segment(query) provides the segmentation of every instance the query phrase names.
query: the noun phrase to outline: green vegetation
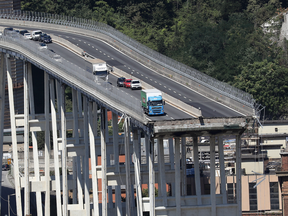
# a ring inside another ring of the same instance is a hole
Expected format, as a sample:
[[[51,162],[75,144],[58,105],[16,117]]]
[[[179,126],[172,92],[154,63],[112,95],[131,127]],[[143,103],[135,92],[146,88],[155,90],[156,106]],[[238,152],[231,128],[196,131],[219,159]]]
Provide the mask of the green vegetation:
[[[284,77],[287,70],[287,58],[286,43],[280,48],[277,40],[283,17],[281,13],[288,4],[285,0],[241,0],[237,1],[229,0],[144,0],[110,0],[96,1],[84,0],[80,1],[70,0],[60,0],[56,1],[48,0],[43,1],[37,0],[22,0],[22,10],[61,14],[95,20],[101,22],[106,23],[111,26],[151,48],[159,52],[209,75],[221,81],[227,82],[252,94],[257,101],[266,107],[266,117],[275,119],[287,117],[286,85]],[[261,25],[273,18],[277,24],[273,34],[264,33]]]

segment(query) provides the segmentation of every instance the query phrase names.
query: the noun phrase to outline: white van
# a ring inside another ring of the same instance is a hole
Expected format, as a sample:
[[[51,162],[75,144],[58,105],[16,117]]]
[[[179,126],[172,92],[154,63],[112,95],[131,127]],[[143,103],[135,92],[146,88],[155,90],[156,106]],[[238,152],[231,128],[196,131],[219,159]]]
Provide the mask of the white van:
[[[40,30],[35,30],[37,31],[32,31],[32,39],[36,41],[39,40],[40,36],[42,33],[42,31]]]

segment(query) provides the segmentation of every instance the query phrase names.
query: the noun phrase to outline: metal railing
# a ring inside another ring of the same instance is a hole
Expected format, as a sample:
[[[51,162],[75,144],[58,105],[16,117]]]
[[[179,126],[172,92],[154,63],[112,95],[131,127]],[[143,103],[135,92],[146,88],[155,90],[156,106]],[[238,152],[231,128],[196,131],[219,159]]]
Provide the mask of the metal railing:
[[[255,101],[251,95],[226,83],[213,78],[199,71],[172,59],[153,50],[131,38],[115,29],[109,25],[92,20],[85,19],[73,17],[62,15],[58,15],[46,13],[38,12],[22,11],[18,10],[16,11],[12,11],[8,9],[2,9],[0,12],[0,18],[9,19],[13,19],[27,21],[41,22],[59,25],[69,26],[78,28],[85,29],[97,32],[107,35],[117,40],[129,48],[162,66],[169,69],[174,72],[182,76],[192,80],[222,95],[226,96],[235,100],[249,107],[254,108]]]
[[[124,94],[115,87],[109,83],[103,82],[95,82],[95,76],[81,68],[77,67],[73,64],[62,57],[60,62],[58,55],[56,60],[55,58],[55,54],[48,50],[42,49],[41,51],[39,45],[33,41],[29,40],[25,40],[19,33],[12,34],[11,33],[6,36],[0,36],[0,47],[10,47],[16,54],[20,47],[24,53],[20,53],[32,62],[39,62],[37,64],[42,64],[43,68],[55,77],[63,81],[63,80],[71,86],[78,89],[83,92],[88,94],[90,97],[98,99],[103,105],[103,103],[109,106],[113,109],[129,115],[135,117],[143,123],[144,121],[144,116],[141,105],[140,98],[136,98],[128,94]],[[42,63],[39,63],[41,61],[42,59]]]

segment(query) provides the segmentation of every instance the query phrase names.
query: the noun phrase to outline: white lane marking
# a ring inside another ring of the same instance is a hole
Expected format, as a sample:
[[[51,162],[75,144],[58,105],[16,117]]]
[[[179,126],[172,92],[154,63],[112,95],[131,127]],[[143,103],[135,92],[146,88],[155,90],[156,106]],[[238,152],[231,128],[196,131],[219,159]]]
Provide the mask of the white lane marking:
[[[96,50],[98,50],[97,47]]]
[[[151,78],[150,81],[153,81]]]
[[[114,60],[114,58],[110,58],[113,60]]]
[[[110,56],[106,56],[109,57],[110,59]]]
[[[79,41],[81,41],[80,39]]]
[[[91,45],[89,44],[88,44],[89,46]]]
[[[126,65],[123,66],[126,67]]]
[[[181,94],[178,95],[181,96]]]
[[[160,82],[159,85],[162,85]]]
[[[66,36],[66,38],[69,38],[69,36]]]
[[[102,54],[107,55],[105,53]]]
[[[136,73],[139,74],[139,72]]]
[[[130,69],[129,66],[128,69]]]
[[[98,51],[101,53],[102,53],[102,51]]]
[[[86,41],[83,42],[86,44]]]
[[[144,76],[142,73],[141,76]]]
[[[134,71],[136,70],[131,70]]]
[[[157,81],[154,82],[157,83]]]
[[[165,85],[164,88],[167,88]]]
[[[171,117],[169,118],[173,119],[175,118]]]
[[[148,77],[145,78],[148,79]]]
[[[176,93],[176,91],[172,91],[175,93]]]
[[[75,38],[71,38],[74,40],[75,40]]]
[[[94,46],[91,47],[94,48]]]
[[[184,98],[186,99],[185,95]]]

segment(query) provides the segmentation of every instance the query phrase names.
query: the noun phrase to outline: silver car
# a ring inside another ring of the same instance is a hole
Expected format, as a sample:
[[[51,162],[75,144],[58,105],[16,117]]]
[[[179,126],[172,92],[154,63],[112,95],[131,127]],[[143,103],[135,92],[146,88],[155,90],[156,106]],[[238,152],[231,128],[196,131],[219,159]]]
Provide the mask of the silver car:
[[[131,84],[131,88],[132,90],[135,89],[142,89],[142,86],[139,80],[132,80]]]

